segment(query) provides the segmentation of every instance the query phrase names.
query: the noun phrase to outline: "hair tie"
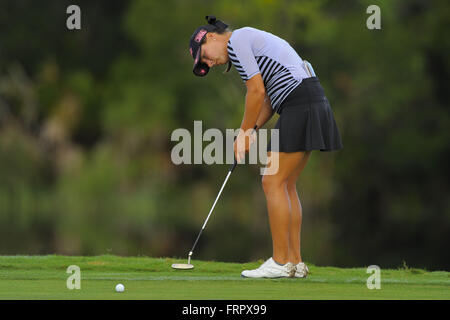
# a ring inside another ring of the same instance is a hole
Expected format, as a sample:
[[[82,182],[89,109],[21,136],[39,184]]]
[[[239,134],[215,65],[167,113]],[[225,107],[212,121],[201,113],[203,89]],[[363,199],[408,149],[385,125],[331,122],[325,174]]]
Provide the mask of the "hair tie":
[[[208,24],[215,25],[216,23],[216,17],[213,15],[208,15],[210,16],[206,16],[206,21],[207,19]]]
[[[224,30],[229,27],[228,26],[228,25],[219,20],[218,21],[214,15],[205,16],[207,21],[209,25],[210,24],[214,26],[219,30]]]

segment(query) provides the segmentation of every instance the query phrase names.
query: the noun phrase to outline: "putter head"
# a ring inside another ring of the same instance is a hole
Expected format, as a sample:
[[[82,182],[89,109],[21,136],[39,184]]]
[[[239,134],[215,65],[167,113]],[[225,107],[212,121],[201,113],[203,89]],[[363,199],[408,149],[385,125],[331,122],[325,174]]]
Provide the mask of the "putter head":
[[[195,267],[190,263],[191,257],[193,253],[191,250],[188,255],[188,263],[186,264],[172,264],[172,268],[182,270],[192,269]]]
[[[195,267],[191,264],[189,263],[187,264],[172,264],[172,268],[182,270],[192,269]]]

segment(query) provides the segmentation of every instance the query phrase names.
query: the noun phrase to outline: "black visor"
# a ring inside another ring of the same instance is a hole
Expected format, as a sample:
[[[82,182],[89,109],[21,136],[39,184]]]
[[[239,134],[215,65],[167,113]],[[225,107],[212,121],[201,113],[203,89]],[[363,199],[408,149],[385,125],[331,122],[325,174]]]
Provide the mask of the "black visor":
[[[208,20],[208,25],[204,25],[197,28],[193,34],[190,39],[189,51],[194,60],[193,73],[197,76],[204,76],[208,74],[210,67],[206,64],[201,62],[201,44],[207,33],[225,29],[229,26],[217,19],[213,16],[206,16],[207,22]]]

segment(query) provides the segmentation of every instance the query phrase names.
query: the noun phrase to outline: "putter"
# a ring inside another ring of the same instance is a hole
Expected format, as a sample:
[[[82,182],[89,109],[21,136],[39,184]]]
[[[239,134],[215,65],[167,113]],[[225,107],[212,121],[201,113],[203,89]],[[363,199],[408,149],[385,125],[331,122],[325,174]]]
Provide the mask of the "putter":
[[[193,246],[188,255],[188,260],[187,264],[172,264],[172,268],[182,270],[194,269],[194,265],[191,262],[191,258],[198,241],[203,231],[218,200],[231,174],[234,170],[237,164],[236,157],[234,157],[234,163],[230,168],[223,184],[219,192],[209,213],[196,239]],[[257,126],[253,127],[253,131],[256,131]]]

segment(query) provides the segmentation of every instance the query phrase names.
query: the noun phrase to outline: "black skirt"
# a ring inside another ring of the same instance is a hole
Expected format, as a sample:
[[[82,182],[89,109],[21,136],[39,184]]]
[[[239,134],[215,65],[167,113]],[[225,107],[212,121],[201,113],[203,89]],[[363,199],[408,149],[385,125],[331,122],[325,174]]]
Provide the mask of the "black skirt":
[[[340,135],[330,104],[317,77],[312,77],[303,80],[288,96],[281,105],[279,111],[280,116],[274,128],[279,130],[279,141],[278,148],[275,142],[275,136],[272,134],[271,140],[266,151],[290,152],[307,151],[311,150],[332,151],[342,149],[343,147]]]

